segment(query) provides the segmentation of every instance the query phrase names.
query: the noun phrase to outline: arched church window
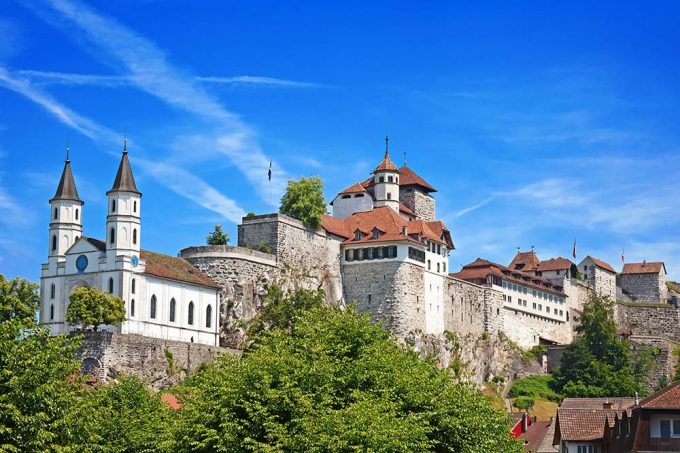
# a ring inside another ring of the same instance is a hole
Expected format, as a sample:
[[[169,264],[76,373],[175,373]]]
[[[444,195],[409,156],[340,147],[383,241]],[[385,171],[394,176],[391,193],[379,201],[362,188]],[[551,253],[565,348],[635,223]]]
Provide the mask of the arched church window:
[[[169,321],[171,322],[175,322],[176,300],[173,297],[170,302],[169,315]]]
[[[114,228],[111,228],[110,231],[110,242],[112,245],[115,241],[115,232]]]
[[[188,323],[189,325],[193,325],[194,317],[194,303],[192,302],[189,303],[188,312]]]
[[[150,317],[153,319],[157,318],[156,317],[156,306],[157,300],[155,295],[152,295],[150,305]]]
[[[208,305],[206,308],[206,328],[211,328],[212,309],[211,305]]]
[[[51,304],[50,307],[50,320],[53,320],[54,318],[54,304]]]
[[[53,299],[55,298],[56,290],[55,284],[53,283],[51,284],[50,293],[50,298]]]
[[[388,176],[388,182],[392,183],[393,181],[393,176],[389,175],[391,176]]]
[[[132,299],[130,305],[130,313],[131,317],[134,317],[135,313],[135,301],[136,300]]]
[[[132,238],[133,240],[133,244],[137,244],[137,230],[135,229],[133,229],[133,234]]]
[[[136,214],[137,210],[137,201],[133,201],[133,212],[135,212]]]
[[[56,220],[58,217],[58,208],[55,207],[54,210],[54,219]]]
[[[79,210],[80,209],[76,208],[75,213],[75,220],[78,220],[79,218]]]
[[[134,294],[135,294],[136,288],[136,279],[133,278],[131,284],[131,293]]]
[[[116,210],[116,201],[114,200],[112,200],[111,209],[112,212],[115,212]]]
[[[111,294],[113,294],[114,288],[114,280],[111,276],[111,278],[109,278],[108,287],[108,292]]]
[[[57,247],[57,239],[56,235],[53,235],[52,238],[52,251],[56,251]]]

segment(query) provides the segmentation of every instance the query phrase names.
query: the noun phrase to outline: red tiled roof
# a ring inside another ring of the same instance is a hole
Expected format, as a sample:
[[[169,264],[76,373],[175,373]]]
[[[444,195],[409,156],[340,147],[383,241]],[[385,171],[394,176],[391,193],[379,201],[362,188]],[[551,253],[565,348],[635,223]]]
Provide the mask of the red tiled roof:
[[[596,266],[611,272],[616,273],[616,270],[609,264],[604,261],[603,261],[592,256],[588,256]]]
[[[605,402],[612,404],[612,409],[620,411],[631,408],[634,404],[634,398],[628,397],[620,397],[600,398],[592,397],[586,398],[565,398],[560,405],[560,409],[564,408],[569,409],[602,409]]]
[[[158,277],[214,288],[219,288],[219,286],[209,278],[202,273],[183,258],[142,250],[140,256],[141,259],[145,261],[145,269],[144,273]]]
[[[605,422],[611,426],[610,418],[613,421],[621,411],[605,409],[596,409],[564,408],[560,407],[557,412],[557,430],[559,430],[559,436],[562,441],[586,441],[600,439],[604,436]]]
[[[664,274],[666,273],[665,264],[662,262],[644,262],[642,263],[626,263],[623,267],[622,274],[639,274],[658,273],[663,270]]]
[[[352,235],[347,229],[343,221],[334,217],[323,214],[321,224],[324,229],[329,233],[345,238],[350,238]]]
[[[565,258],[559,257],[557,258],[552,258],[548,260],[541,261],[536,270],[539,271],[549,271],[569,269],[573,264],[570,260]]]
[[[385,153],[384,158],[374,171],[374,173],[375,173],[382,171],[398,171],[398,167],[391,161],[389,154],[389,153],[386,149]]]
[[[533,250],[528,252],[518,252],[508,267],[519,270],[526,271],[532,271],[536,269],[539,265],[540,261],[535,252]]]
[[[534,452],[538,449],[551,426],[551,422],[547,421],[536,421],[527,427],[527,431],[519,437],[525,441],[524,447],[526,451]]]
[[[404,165],[399,169],[400,179],[400,186],[408,186],[412,185],[419,186],[425,189],[426,192],[436,192],[436,189],[433,187],[422,178],[418,175],[410,168]]]
[[[487,275],[493,275],[502,279],[537,289],[543,291],[559,295],[561,298],[566,296],[561,287],[553,284],[547,279],[517,270],[486,260],[479,258],[473,262],[463,266],[462,270],[456,273],[451,273],[450,276],[464,280],[486,279]]]
[[[654,394],[640,401],[639,406],[644,409],[671,409],[680,410],[680,381],[674,383]]]
[[[355,183],[338,193],[338,195],[346,194],[365,193],[366,189],[359,183]]]
[[[400,208],[400,212],[402,212],[408,215],[410,215],[416,217],[416,214],[410,209],[405,205],[402,203],[400,203],[399,208]]]

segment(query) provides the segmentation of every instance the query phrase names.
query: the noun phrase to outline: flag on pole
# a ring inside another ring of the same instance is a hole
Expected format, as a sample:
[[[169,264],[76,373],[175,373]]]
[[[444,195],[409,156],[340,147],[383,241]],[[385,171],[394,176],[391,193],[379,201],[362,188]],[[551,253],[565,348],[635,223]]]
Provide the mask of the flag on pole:
[[[624,254],[625,250],[622,250],[621,257],[622,262],[625,262],[625,256]]]
[[[576,246],[576,240],[575,238],[573,245],[573,250],[572,255],[574,259],[575,259],[577,255]]]
[[[272,160],[270,160],[270,162],[268,172],[268,180],[271,181],[272,173]]]

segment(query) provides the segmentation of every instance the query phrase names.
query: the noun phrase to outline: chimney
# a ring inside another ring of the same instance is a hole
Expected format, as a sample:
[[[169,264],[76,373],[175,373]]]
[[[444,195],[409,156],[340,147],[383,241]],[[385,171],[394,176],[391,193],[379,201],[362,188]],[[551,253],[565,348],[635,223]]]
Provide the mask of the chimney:
[[[408,228],[407,226],[403,226],[402,229],[402,234],[406,236],[407,234],[408,236]]]
[[[551,426],[553,424],[554,420],[554,416],[550,416],[549,422],[548,426]]]
[[[635,407],[639,406],[639,400],[638,393],[636,390],[635,394],[634,405]]]
[[[613,408],[613,404],[609,402],[608,398],[606,398],[603,404],[603,409],[611,409]]]

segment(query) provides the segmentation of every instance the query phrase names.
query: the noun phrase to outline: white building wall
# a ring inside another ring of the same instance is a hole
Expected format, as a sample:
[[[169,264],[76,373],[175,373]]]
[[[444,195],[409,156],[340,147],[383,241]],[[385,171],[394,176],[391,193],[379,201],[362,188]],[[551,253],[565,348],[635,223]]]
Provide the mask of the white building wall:
[[[371,197],[368,193],[363,193],[361,194],[348,194],[349,198],[344,198],[346,195],[338,195],[333,201],[333,217],[340,219],[346,218],[357,212],[362,212],[371,211],[373,208],[373,201]]]
[[[436,334],[443,333],[444,329],[444,302],[443,298],[444,290],[444,277],[434,272],[426,271],[424,273],[425,310],[425,331],[429,334]]]

